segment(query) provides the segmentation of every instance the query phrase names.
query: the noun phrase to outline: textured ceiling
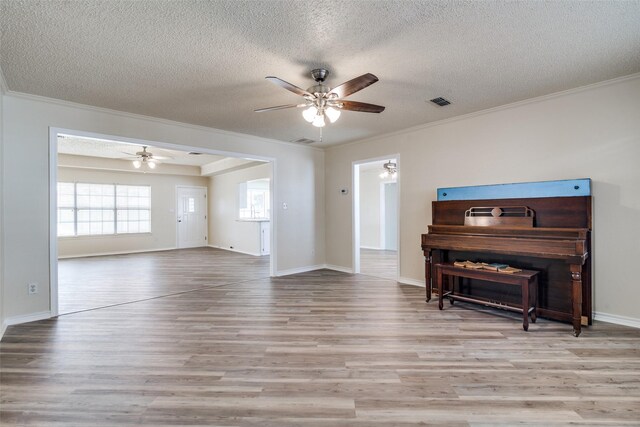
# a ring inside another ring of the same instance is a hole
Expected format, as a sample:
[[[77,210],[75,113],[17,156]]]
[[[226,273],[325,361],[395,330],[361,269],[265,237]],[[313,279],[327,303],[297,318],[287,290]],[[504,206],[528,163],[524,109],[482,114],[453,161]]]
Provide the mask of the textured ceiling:
[[[274,75],[306,89],[312,82],[307,72],[322,65],[331,71],[328,82],[331,87],[369,71],[381,80],[349,98],[387,106],[381,115],[345,111],[338,122],[323,129],[323,145],[346,142],[626,75],[640,71],[640,1],[631,1],[373,1],[298,1],[294,0],[250,1],[22,1],[0,0],[0,63],[10,90],[44,96],[287,141],[303,138],[318,140],[320,131],[302,120],[299,109],[254,113],[256,108],[297,102],[300,98],[264,80],[265,76]],[[443,109],[425,101],[442,95],[453,103]]]

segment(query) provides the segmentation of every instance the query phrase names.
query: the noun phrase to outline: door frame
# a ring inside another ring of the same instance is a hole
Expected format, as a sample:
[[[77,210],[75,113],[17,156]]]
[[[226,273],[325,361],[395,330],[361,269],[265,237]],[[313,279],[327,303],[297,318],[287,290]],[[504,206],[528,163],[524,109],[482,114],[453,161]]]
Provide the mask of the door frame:
[[[401,180],[400,153],[358,160],[352,162],[352,253],[352,261],[353,273],[358,275],[361,271],[360,266],[360,165],[392,159],[396,159],[397,171],[396,179],[398,196],[397,207],[397,255],[396,282],[400,277],[401,243],[401,228],[400,224],[401,204]]]
[[[227,151],[202,147],[178,144],[91,132],[59,127],[49,126],[49,133],[49,276],[49,298],[50,318],[59,316],[58,291],[58,254],[57,231],[57,190],[58,148],[57,140],[58,134],[65,134],[96,139],[105,139],[120,142],[151,146],[181,151],[191,151],[228,157],[257,160],[267,162],[271,165],[270,196],[272,209],[270,215],[271,238],[270,263],[270,277],[276,277],[277,255],[277,223],[278,209],[273,208],[278,201],[277,173],[278,169],[277,159],[274,157]]]
[[[176,220],[176,243],[175,245],[176,249],[181,249],[179,245],[179,228],[177,220],[177,217],[179,206],[178,192],[180,188],[204,190],[205,198],[204,210],[205,218],[205,246],[209,246],[208,225],[209,220],[208,217],[208,205],[209,201],[208,192],[208,187],[198,186],[193,186],[180,184],[175,186],[175,196],[176,210],[175,214]]]

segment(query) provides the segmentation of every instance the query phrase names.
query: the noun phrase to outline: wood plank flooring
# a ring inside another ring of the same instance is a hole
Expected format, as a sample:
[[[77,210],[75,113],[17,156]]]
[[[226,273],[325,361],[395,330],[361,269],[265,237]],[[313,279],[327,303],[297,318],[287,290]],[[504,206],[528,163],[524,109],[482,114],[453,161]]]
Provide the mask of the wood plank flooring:
[[[184,249],[133,254],[62,259],[58,263],[59,313],[63,314],[162,296],[197,289],[210,285],[227,284],[245,280],[269,277],[269,256],[257,257],[219,249],[204,247],[202,248]]]
[[[361,263],[360,273],[368,275],[395,280],[397,279],[397,251],[368,249],[360,248],[360,259]]]
[[[640,425],[640,330],[598,322],[574,339],[570,325],[541,319],[524,333],[517,315],[496,311],[487,312],[459,302],[439,312],[436,303],[424,303],[424,289],[366,276],[321,270],[287,277],[258,279],[155,299],[67,315],[60,318],[9,327],[0,345],[0,423],[4,426],[210,426],[313,427],[446,425],[451,426],[607,426]]]

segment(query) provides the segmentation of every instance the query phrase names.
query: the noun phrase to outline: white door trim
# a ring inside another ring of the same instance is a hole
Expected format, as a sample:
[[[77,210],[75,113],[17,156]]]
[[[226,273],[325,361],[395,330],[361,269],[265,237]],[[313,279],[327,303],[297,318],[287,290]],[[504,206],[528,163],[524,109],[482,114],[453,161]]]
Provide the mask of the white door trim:
[[[50,306],[50,313],[51,317],[57,317],[59,313],[58,294],[58,249],[57,226],[57,163],[57,136],[60,132],[54,128],[50,128],[49,141],[49,207],[50,211],[49,216],[50,220],[49,227],[50,236],[49,237],[49,276],[50,282],[49,286]]]

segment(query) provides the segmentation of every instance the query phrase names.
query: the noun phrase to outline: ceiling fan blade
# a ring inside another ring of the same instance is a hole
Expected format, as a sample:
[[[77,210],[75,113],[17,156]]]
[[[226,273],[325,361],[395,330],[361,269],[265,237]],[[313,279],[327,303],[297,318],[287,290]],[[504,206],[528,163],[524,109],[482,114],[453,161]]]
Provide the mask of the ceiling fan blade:
[[[339,103],[343,105],[340,107],[344,110],[348,110],[361,112],[376,113],[380,113],[385,110],[386,107],[367,103],[352,101],[343,100]]]
[[[304,107],[308,105],[306,104],[286,104],[288,105],[283,105],[258,109],[254,110],[254,112],[262,112],[276,110],[285,109],[289,108]]]
[[[136,153],[132,153],[121,151],[120,152],[120,153],[125,154],[129,157],[119,157],[122,159],[131,159],[133,160],[138,159],[138,160],[142,158],[142,156]],[[145,153],[147,154],[148,158],[156,160],[162,160],[173,159],[173,157],[169,156],[157,156],[150,152]]]
[[[276,77],[271,76],[267,76],[266,79],[275,84],[296,94],[302,96],[313,96],[311,93],[283,80]]]
[[[330,93],[336,94],[339,98],[343,98],[348,96],[360,90],[361,90],[378,81],[378,78],[374,75],[370,73],[367,73],[346,82],[332,89]]]

